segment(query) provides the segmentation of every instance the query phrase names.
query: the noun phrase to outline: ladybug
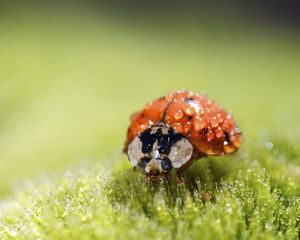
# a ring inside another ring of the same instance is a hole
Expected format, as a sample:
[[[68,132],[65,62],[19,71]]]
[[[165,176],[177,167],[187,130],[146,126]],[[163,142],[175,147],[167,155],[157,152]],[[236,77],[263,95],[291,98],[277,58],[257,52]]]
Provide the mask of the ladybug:
[[[138,166],[153,182],[161,177],[170,178],[170,172],[173,168],[177,170],[177,176],[179,180],[183,172],[196,160],[206,156],[216,156],[228,154],[235,152],[240,146],[242,142],[241,132],[234,121],[231,113],[226,112],[221,106],[210,99],[206,95],[181,90],[172,92],[158,99],[147,104],[142,110],[135,113],[131,116],[131,122],[127,134],[124,151],[127,155],[134,169]]]

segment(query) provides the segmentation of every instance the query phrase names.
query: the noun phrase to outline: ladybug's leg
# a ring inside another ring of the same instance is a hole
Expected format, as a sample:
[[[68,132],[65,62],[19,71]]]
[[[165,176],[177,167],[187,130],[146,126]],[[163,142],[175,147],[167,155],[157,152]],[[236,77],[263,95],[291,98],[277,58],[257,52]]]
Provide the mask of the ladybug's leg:
[[[170,182],[171,178],[171,176],[170,172],[165,172],[162,176],[163,180],[168,181],[166,182]]]
[[[178,169],[176,173],[177,177],[177,182],[180,183],[185,183],[186,181],[186,179],[182,176],[183,172],[184,172],[192,165],[193,161],[194,160],[191,160],[187,162]]]

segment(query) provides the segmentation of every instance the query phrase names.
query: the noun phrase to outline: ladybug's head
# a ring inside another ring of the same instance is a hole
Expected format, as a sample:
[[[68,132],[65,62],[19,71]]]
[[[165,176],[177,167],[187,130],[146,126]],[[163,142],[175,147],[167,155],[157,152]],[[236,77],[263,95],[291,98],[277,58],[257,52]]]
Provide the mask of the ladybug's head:
[[[179,168],[190,160],[191,160],[193,152],[193,147],[191,143],[181,134],[176,132],[171,128],[167,126],[163,125],[156,125],[147,129],[132,140],[132,141],[128,146],[128,155],[131,162],[134,167],[139,166],[142,171],[151,178],[156,178],[160,176],[163,176],[167,173],[173,168]]]

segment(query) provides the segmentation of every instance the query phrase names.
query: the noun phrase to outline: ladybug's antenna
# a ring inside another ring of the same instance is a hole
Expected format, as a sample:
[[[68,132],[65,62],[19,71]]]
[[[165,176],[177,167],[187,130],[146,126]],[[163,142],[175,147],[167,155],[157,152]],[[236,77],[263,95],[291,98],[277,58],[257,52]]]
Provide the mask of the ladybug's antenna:
[[[166,125],[165,121],[165,117],[167,113],[170,106],[174,100],[175,98],[179,93],[176,93],[175,96],[173,96],[172,100],[169,101],[167,107],[166,105],[166,109],[164,111],[162,118],[162,119],[158,122],[163,124]]]
[[[164,125],[165,123],[165,117],[170,106],[173,101],[173,98],[172,100],[168,102],[168,104],[165,109],[161,120],[160,123],[161,121]]]

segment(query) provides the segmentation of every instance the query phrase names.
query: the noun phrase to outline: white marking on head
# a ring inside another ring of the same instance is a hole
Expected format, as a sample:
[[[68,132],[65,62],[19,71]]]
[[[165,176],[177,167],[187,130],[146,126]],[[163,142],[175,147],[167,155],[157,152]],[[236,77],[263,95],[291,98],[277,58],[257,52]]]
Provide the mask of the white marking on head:
[[[153,153],[153,157],[156,158],[160,158],[160,154],[158,150],[154,150]]]
[[[179,168],[190,160],[193,153],[193,147],[192,145],[187,139],[183,138],[181,140],[172,145],[171,150],[169,156],[168,156],[171,161],[173,167],[175,168]]]
[[[158,148],[159,148],[158,145],[158,141],[156,140],[153,145],[151,155],[153,158],[160,158],[160,154]]]
[[[142,143],[139,137],[138,136],[134,138],[128,146],[128,156],[130,160],[131,163],[134,167],[137,166],[138,162],[142,157],[143,156],[142,149]]]
[[[160,159],[152,158],[145,168],[145,172],[148,173],[154,170],[158,170],[159,172],[163,172],[163,170],[161,166],[161,161]]]

